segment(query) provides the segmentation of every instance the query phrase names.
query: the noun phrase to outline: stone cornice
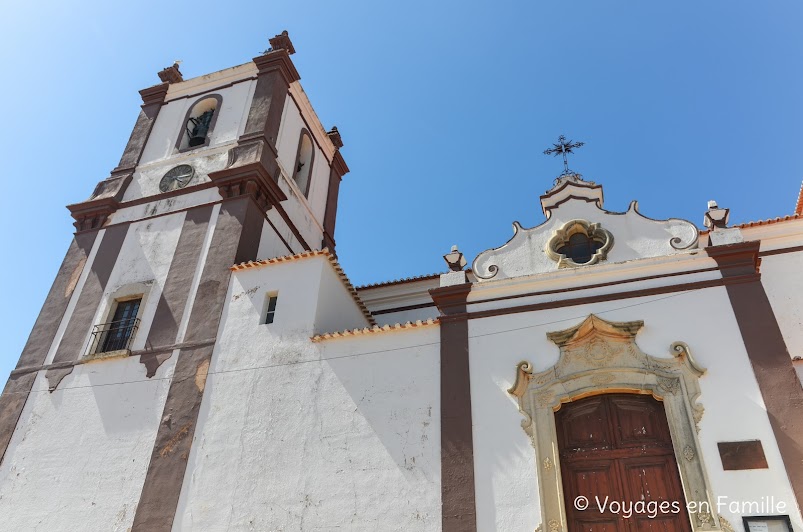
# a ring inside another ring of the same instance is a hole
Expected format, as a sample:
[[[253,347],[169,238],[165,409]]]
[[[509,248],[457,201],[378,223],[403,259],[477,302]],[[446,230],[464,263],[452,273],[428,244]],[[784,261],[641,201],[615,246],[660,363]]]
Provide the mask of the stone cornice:
[[[338,175],[341,178],[350,171],[343,157],[339,151],[336,151],[333,157],[332,167]]]
[[[761,261],[758,255],[760,246],[760,241],[748,241],[734,244],[717,246],[710,246],[705,249],[707,255],[716,261],[722,273],[723,277],[750,276],[758,275]]]
[[[132,174],[123,174],[121,175],[114,175],[98,183],[90,199],[80,203],[72,204],[67,206],[75,220],[74,225],[79,232],[103,227],[107,222],[110,215],[119,209],[124,192],[132,178]]]
[[[262,209],[267,210],[287,199],[287,197],[262,164],[256,162],[239,166],[231,167],[209,174],[209,178],[219,189],[221,196],[225,199],[245,195],[250,195]]]
[[[143,104],[145,106],[153,104],[162,104],[166,98],[169,86],[169,83],[162,83],[139,91],[142,98]]]
[[[252,59],[258,69],[258,75],[261,76],[277,70],[281,74],[288,86],[292,83],[301,80],[300,76],[289,56],[288,50],[282,49],[278,49]]]
[[[119,208],[119,201],[112,197],[101,197],[101,198],[89,200],[81,203],[68,205],[67,207],[75,220],[74,225],[78,232],[102,228],[108,220],[109,216]]]
[[[433,301],[443,315],[447,315],[464,313],[466,309],[466,302],[472,287],[472,283],[464,283],[455,285],[430,289],[429,292]]]

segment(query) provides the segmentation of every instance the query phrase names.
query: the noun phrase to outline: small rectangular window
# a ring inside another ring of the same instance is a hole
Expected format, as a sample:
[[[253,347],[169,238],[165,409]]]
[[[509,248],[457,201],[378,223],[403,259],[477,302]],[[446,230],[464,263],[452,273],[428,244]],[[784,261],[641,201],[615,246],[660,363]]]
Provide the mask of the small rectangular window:
[[[266,305],[265,319],[263,321],[264,324],[272,324],[274,321],[276,309],[278,294],[276,293],[270,293],[268,297]]]

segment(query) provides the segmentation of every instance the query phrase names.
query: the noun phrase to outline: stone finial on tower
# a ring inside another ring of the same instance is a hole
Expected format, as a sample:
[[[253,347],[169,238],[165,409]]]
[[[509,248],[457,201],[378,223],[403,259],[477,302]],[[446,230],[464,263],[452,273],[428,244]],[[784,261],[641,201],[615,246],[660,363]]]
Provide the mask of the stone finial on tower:
[[[291,55],[295,53],[295,50],[291,41],[287,30],[285,30],[281,33],[269,39],[269,42],[271,47],[271,51],[273,51],[282,49],[287,51],[288,55]]]
[[[801,184],[801,188],[799,194],[795,209],[794,214],[799,215],[803,215],[803,184]]]
[[[333,126],[331,130],[327,132],[327,135],[335,147],[338,151],[344,145],[340,134],[337,127]]]
[[[175,61],[173,65],[162,70],[157,74],[162,82],[171,83],[178,83],[183,81],[183,77],[179,69],[180,61]]]

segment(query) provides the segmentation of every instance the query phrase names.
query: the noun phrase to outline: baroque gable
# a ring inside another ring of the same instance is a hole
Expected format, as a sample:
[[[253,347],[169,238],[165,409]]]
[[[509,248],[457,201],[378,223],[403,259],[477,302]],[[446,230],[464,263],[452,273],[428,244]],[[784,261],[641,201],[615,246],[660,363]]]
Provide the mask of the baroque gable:
[[[626,212],[613,212],[603,209],[603,187],[574,174],[558,178],[556,185],[541,198],[542,208],[547,220],[534,228],[525,228],[517,221],[513,222],[514,236],[502,246],[484,251],[476,257],[472,269],[479,281],[504,279],[554,271],[560,268],[589,266],[604,262],[618,263],[645,258],[683,253],[698,248],[699,229],[689,221],[675,218],[657,220],[645,216],[638,211],[638,202],[633,200]],[[572,236],[579,233],[593,245],[588,261],[575,262],[565,252]]]

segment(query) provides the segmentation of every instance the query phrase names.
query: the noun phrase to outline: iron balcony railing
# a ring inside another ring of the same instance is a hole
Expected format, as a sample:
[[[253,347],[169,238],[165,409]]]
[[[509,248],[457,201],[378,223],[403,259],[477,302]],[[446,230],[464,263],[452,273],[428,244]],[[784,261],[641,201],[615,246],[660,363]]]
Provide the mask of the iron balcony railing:
[[[136,318],[129,318],[112,322],[94,325],[90,345],[89,354],[95,354],[130,349],[131,342],[139,326],[140,319]]]

